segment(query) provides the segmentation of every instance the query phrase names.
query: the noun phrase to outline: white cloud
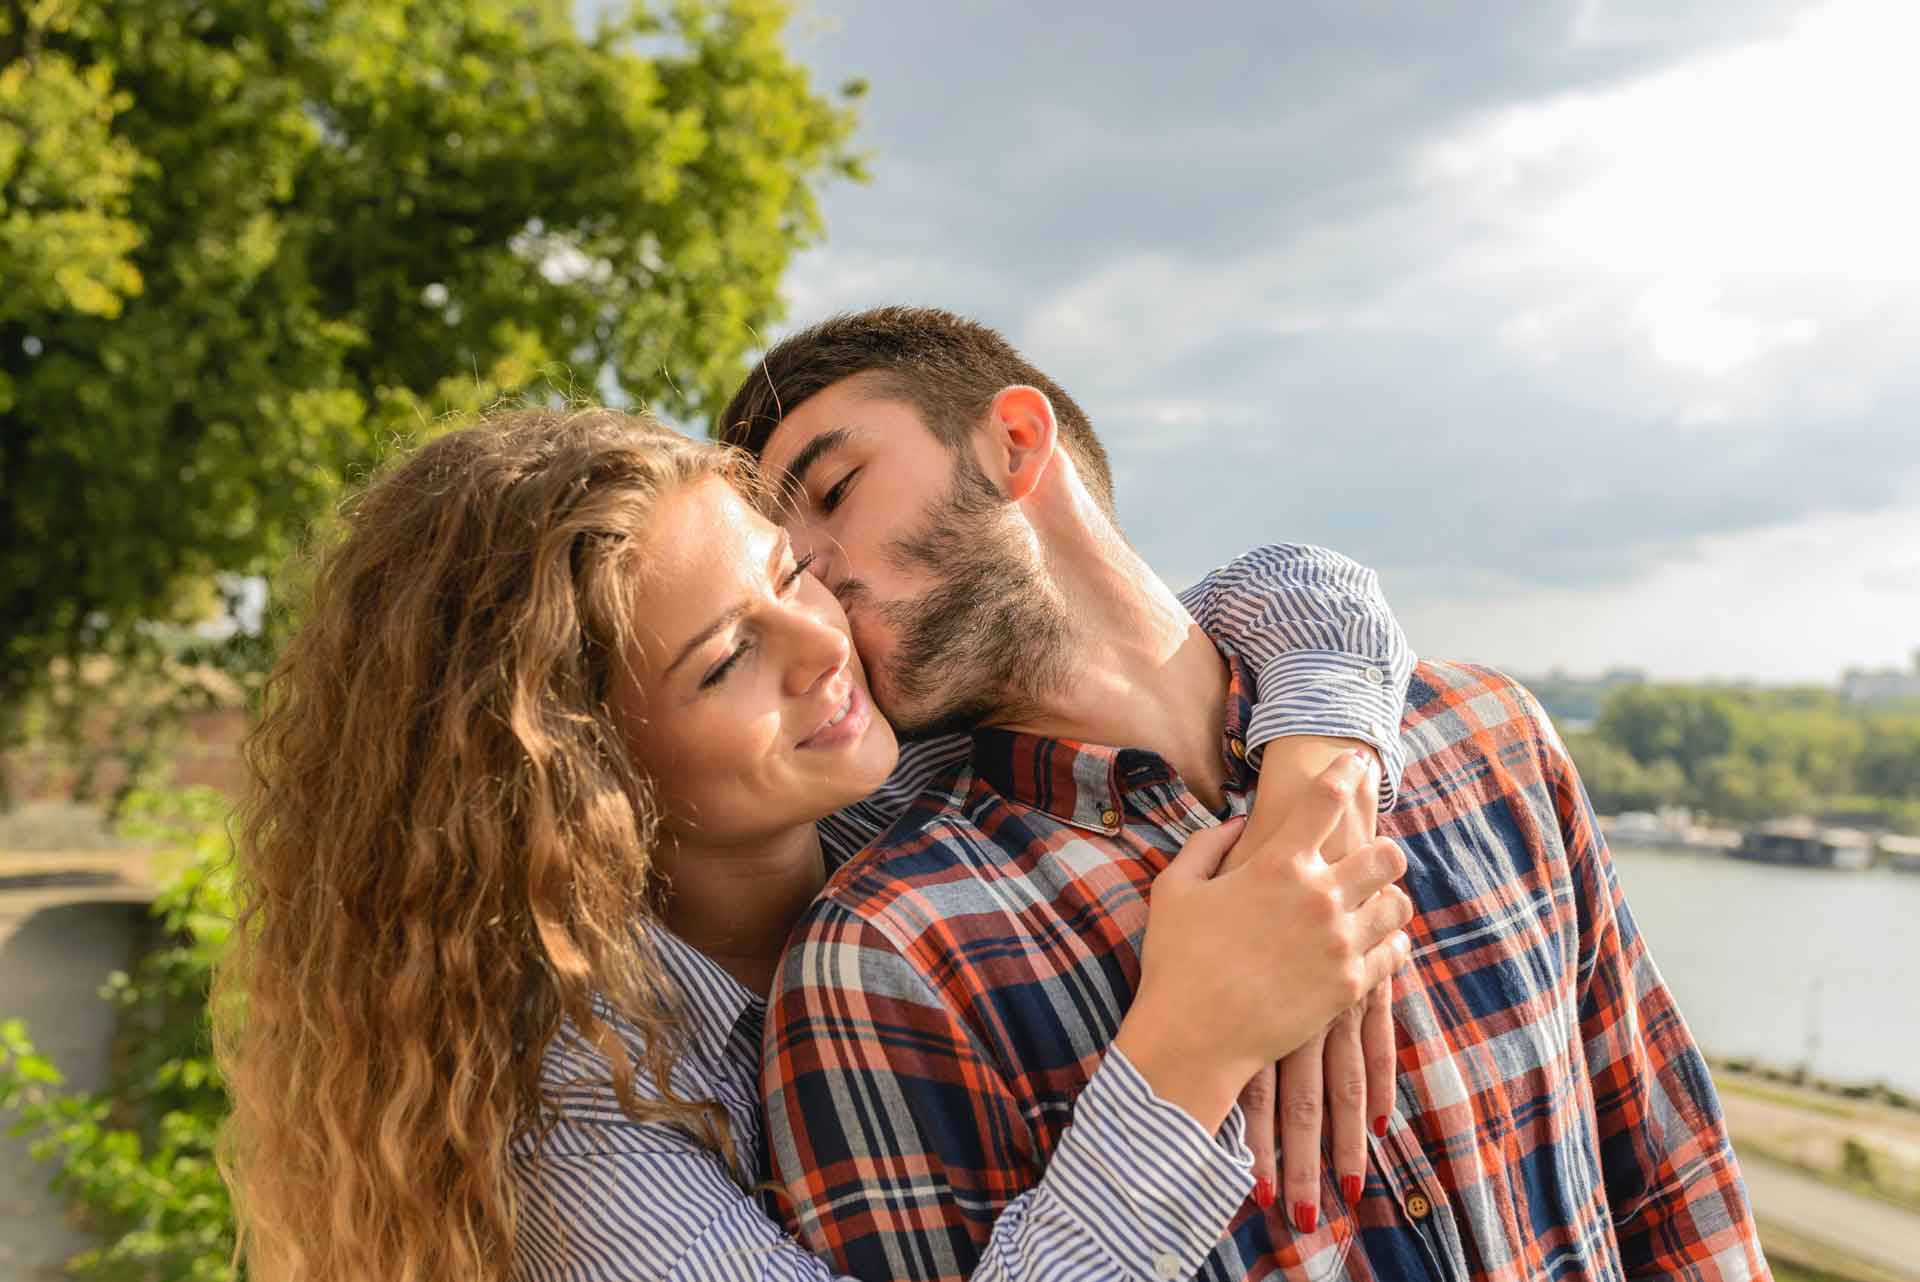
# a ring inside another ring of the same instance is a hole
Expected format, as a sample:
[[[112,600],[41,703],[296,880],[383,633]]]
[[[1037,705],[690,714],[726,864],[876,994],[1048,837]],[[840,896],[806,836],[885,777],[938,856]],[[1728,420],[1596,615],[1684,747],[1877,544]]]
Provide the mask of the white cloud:
[[[1866,515],[1818,515],[1784,525],[1702,540],[1665,558],[1658,569],[1638,580],[1601,589],[1558,589],[1494,582],[1441,599],[1426,597],[1434,576],[1427,568],[1388,569],[1382,580],[1414,644],[1422,653],[1472,658],[1532,674],[1556,667],[1591,673],[1613,666],[1638,666],[1666,678],[1744,677],[1763,680],[1832,681],[1847,666],[1905,665],[1920,642],[1920,507]]]
[[[1912,74],[1911,51],[1920,41],[1920,8],[1901,0],[1848,0],[1810,13],[1786,37],[1721,53],[1606,92],[1572,94],[1507,110],[1430,150],[1427,163],[1462,196],[1480,198],[1485,217],[1522,224],[1518,231],[1592,268],[1714,278],[1724,273],[1833,274],[1879,282],[1920,280],[1911,229],[1920,218],[1920,172],[1910,163],[1912,122],[1920,116],[1920,79]]]
[[[1155,372],[1195,343],[1227,333],[1278,338],[1321,330],[1336,321],[1328,311],[1289,297],[1289,265],[1299,250],[1291,247],[1260,255],[1225,260],[1199,255],[1190,257],[1161,252],[1134,254],[1109,263],[1062,291],[1043,297],[1022,326],[1023,341],[1050,362],[1097,364],[1132,378]]]
[[[1674,276],[1660,282],[1643,294],[1633,313],[1635,323],[1644,330],[1654,355],[1664,363],[1712,377],[1719,377],[1781,348],[1809,344],[1820,334],[1819,323],[1804,315],[1777,322],[1732,312],[1722,305],[1720,289],[1702,280]]]
[[[1808,13],[1783,37],[1719,53],[1613,89],[1564,95],[1499,111],[1424,150],[1419,168],[1428,189],[1453,205],[1476,235],[1469,261],[1482,278],[1533,279],[1610,299],[1616,331],[1642,339],[1648,357],[1668,368],[1717,379],[1822,337],[1826,317],[1852,317],[1893,307],[1912,312],[1920,279],[1920,168],[1911,163],[1913,122],[1920,117],[1920,77],[1913,76],[1910,52],[1920,41],[1920,7],[1902,0],[1845,0]],[[1498,331],[1502,340],[1540,354],[1548,347],[1525,303]]]

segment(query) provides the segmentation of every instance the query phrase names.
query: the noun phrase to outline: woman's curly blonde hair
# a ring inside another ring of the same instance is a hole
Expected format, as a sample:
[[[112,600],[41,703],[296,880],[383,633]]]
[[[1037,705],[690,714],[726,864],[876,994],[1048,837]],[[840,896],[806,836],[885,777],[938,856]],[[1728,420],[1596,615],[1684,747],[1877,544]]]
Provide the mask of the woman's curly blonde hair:
[[[540,1091],[541,1058],[564,1020],[607,1059],[616,1096],[631,1117],[679,1124],[731,1157],[723,1112],[710,1101],[636,1099],[634,1060],[594,1008],[602,998],[645,1034],[641,1068],[663,1084],[680,1045],[677,995],[650,957],[641,923],[658,917],[654,806],[607,704],[617,665],[633,652],[635,552],[662,497],[700,477],[733,473],[730,456],[631,413],[508,411],[433,440],[384,472],[346,506],[343,535],[321,554],[302,622],[271,673],[263,718],[246,744],[255,786],[239,823],[241,918],[216,986],[216,1042],[234,1106],[223,1159],[236,1195],[244,1258],[252,1278],[404,1281],[501,1276],[510,1262],[517,1215],[508,1144],[551,1118]]]

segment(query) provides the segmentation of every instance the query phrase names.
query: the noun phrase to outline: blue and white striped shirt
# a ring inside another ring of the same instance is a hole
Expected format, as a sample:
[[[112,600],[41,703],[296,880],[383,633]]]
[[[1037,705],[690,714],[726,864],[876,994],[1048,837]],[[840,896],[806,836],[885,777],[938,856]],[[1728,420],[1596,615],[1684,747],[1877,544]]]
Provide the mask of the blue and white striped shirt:
[[[760,1170],[729,1169],[718,1155],[675,1127],[627,1119],[614,1098],[603,1059],[564,1029],[548,1051],[541,1071],[559,1103],[559,1119],[537,1152],[528,1137],[516,1143],[512,1157],[523,1204],[512,1272],[518,1282],[831,1282],[832,1270],[781,1230],[746,1189],[763,1178]],[[1002,1210],[973,1282],[1107,1282],[1188,1278],[1200,1267],[1251,1189],[1251,1156],[1237,1109],[1214,1137],[1155,1094],[1121,1052],[1111,1049],[1075,1102],[1073,1118],[1038,1185]],[[1383,808],[1403,765],[1397,725],[1414,658],[1370,571],[1323,548],[1276,544],[1245,554],[1181,596],[1206,632],[1232,647],[1258,676],[1259,701],[1246,737],[1250,757],[1275,736],[1311,733],[1356,738],[1372,744],[1383,759]],[[689,1042],[669,1084],[678,1098],[715,1101],[725,1110],[741,1161],[765,1160],[759,1081],[765,1003],[698,950],[658,927],[659,955],[685,999]],[[819,824],[829,861],[844,861],[887,827],[928,779],[968,749],[966,736],[906,746],[897,773],[873,796]],[[611,1011],[602,1012],[638,1059],[640,1032]],[[658,1095],[641,1073],[635,1091]]]

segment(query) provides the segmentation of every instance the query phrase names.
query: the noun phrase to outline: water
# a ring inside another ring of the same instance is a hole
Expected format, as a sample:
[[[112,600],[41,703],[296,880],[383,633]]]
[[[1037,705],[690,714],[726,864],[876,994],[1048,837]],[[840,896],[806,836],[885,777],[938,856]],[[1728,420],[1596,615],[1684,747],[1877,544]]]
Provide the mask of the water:
[[[1648,946],[1701,1046],[1712,1056],[1749,1058],[1779,1068],[1805,1067],[1820,1077],[1846,1082],[1879,1082],[1920,1095],[1920,909],[1920,875],[1887,871],[1850,872],[1776,867],[1711,856],[1672,854],[1615,845],[1613,853],[1621,882]]]

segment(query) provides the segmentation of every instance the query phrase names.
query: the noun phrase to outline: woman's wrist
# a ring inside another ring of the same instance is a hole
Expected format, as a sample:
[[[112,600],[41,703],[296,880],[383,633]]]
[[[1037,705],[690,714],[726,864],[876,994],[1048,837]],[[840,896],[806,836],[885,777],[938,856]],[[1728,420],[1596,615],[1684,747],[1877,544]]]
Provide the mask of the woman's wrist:
[[[1190,1020],[1181,1023],[1159,1017],[1145,992],[1134,1004],[1112,1042],[1160,1099],[1184,1111],[1209,1134],[1216,1132],[1238,1099],[1240,1092],[1262,1065],[1255,1063],[1238,1064],[1213,1053],[1192,1033]]]

